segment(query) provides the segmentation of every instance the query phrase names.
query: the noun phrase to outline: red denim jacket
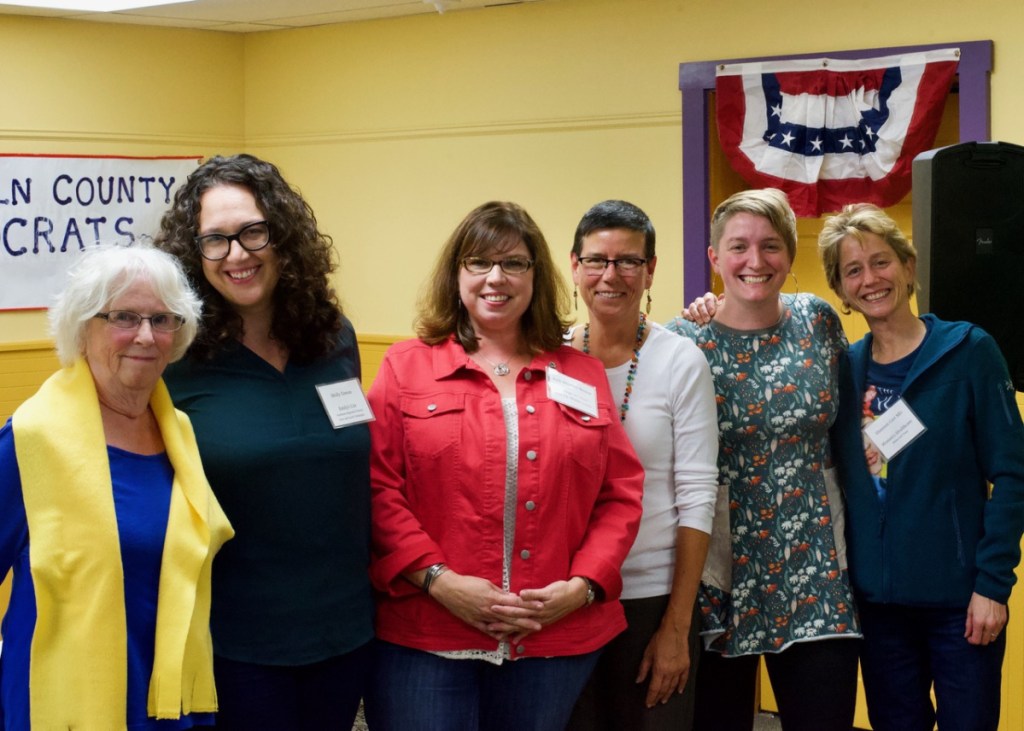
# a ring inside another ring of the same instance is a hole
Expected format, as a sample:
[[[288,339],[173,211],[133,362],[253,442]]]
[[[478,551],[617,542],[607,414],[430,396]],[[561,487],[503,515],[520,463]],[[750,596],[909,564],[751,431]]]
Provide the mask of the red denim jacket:
[[[463,622],[401,576],[441,561],[459,573],[482,577],[501,587],[506,463],[506,433],[500,397],[492,382],[454,339],[433,347],[414,339],[392,346],[386,355],[368,396],[373,411],[371,465],[373,525],[372,581],[378,591],[377,636],[387,641],[427,651],[495,649],[497,642]],[[539,354],[516,378],[516,398],[519,421],[519,458],[515,540],[511,570],[511,591],[541,587],[579,574],[601,586],[605,599],[576,611],[529,637],[513,649],[513,657],[573,655],[597,650],[626,627],[620,602],[621,566],[635,538],[641,514],[643,470],[620,422],[601,362],[566,346],[555,352]],[[545,375],[549,363],[560,372],[596,387],[599,412],[594,418],[547,398]]]

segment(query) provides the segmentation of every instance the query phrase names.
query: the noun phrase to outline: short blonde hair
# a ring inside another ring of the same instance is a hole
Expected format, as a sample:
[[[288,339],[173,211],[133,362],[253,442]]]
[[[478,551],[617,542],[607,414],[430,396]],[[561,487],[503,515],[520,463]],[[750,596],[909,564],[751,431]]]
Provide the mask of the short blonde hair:
[[[787,250],[791,263],[795,260],[797,244],[796,217],[784,192],[774,188],[766,188],[741,191],[734,194],[718,205],[712,216],[710,234],[712,248],[717,252],[726,225],[733,216],[739,213],[747,213],[764,217],[768,220],[777,234],[782,238]]]
[[[176,332],[170,358],[172,362],[182,357],[197,334],[202,308],[201,302],[192,289],[177,259],[147,243],[137,243],[131,246],[103,245],[88,249],[70,269],[65,288],[57,297],[49,312],[49,321],[59,360],[63,366],[69,366],[85,353],[85,332],[89,321],[139,280],[147,281],[158,298],[162,300],[169,310],[185,319],[183,326]]]
[[[848,235],[863,243],[865,233],[875,234],[881,238],[892,248],[900,262],[904,264],[917,258],[916,250],[900,229],[896,222],[883,210],[874,205],[866,203],[858,203],[845,205],[841,212],[826,219],[818,238],[818,248],[829,287],[842,299],[844,298],[842,288],[840,262],[841,243]],[[911,281],[908,294],[914,295],[916,283]]]

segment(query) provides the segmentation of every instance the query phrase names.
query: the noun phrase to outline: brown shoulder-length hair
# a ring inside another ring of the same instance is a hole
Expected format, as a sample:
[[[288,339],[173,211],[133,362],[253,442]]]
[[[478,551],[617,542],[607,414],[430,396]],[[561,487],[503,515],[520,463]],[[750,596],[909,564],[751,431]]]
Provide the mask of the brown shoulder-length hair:
[[[514,203],[492,201],[479,206],[468,214],[451,235],[439,256],[422,295],[416,329],[418,337],[428,344],[439,344],[454,334],[468,354],[478,349],[478,339],[460,296],[459,274],[463,259],[469,256],[490,256],[512,250],[521,240],[529,251],[533,264],[533,293],[530,305],[521,320],[521,330],[526,346],[534,353],[555,350],[563,343],[563,334],[568,326],[568,294],[565,283],[555,268],[548,245],[538,226],[522,207]]]
[[[242,154],[228,157],[215,156],[194,171],[176,193],[171,207],[163,216],[155,245],[179,258],[204,304],[203,326],[189,352],[190,357],[210,357],[226,345],[240,337],[243,330],[242,317],[204,277],[199,249],[194,239],[198,235],[202,196],[209,189],[224,185],[240,186],[252,193],[259,209],[269,224],[272,246],[279,261],[280,275],[273,294],[273,316],[271,336],[288,347],[290,357],[299,363],[311,361],[332,351],[343,322],[342,310],[328,278],[336,266],[332,238],[318,230],[316,218],[309,204],[284,179],[275,165],[250,155]]]

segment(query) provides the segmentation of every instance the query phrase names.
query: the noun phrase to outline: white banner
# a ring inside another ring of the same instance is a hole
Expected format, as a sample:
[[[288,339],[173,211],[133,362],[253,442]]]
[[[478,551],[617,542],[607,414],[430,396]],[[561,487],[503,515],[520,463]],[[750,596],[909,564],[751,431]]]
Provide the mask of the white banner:
[[[47,308],[63,285],[66,270],[86,248],[98,243],[128,245],[157,233],[163,213],[168,209],[175,191],[198,165],[200,157],[150,158],[66,156],[0,155],[0,310]]]

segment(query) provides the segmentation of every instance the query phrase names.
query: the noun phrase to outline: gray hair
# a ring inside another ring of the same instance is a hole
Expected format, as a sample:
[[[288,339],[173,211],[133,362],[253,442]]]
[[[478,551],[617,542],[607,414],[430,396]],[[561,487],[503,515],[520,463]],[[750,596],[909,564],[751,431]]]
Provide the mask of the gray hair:
[[[85,353],[85,331],[90,320],[139,280],[147,281],[169,311],[184,317],[184,325],[176,332],[170,362],[181,359],[197,334],[202,308],[201,302],[192,289],[177,259],[147,243],[137,243],[131,247],[103,245],[88,249],[69,270],[65,288],[57,297],[49,312],[50,328],[55,341],[58,358],[63,366],[69,366]]]

